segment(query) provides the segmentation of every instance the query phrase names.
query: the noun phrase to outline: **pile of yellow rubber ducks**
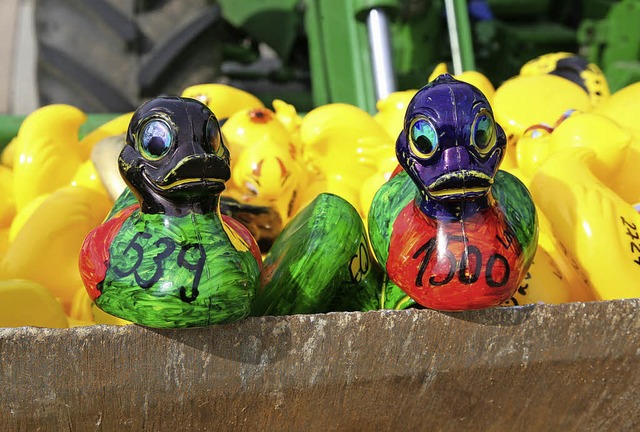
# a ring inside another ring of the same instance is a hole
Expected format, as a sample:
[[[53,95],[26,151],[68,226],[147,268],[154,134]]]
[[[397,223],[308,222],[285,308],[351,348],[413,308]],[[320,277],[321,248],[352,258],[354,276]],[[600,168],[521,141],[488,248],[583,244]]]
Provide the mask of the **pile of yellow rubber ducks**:
[[[0,206],[0,326],[32,325],[37,326],[62,327],[92,323],[94,319],[78,271],[77,255],[85,236],[105,218],[113,203],[97,174],[90,157],[92,146],[100,139],[127,128],[128,118],[124,116],[79,140],[79,128],[87,119],[86,114],[74,107],[66,105],[50,105],[37,110],[24,119],[18,134],[3,151],[0,168],[0,188],[2,192]]]
[[[555,303],[640,297],[640,262],[640,177],[635,173],[640,164],[640,82],[610,95],[604,75],[592,64],[579,73],[579,83],[555,73],[559,60],[573,57],[568,53],[545,55],[524,65],[519,74],[495,88],[485,76],[472,70],[456,77],[477,86],[492,103],[496,120],[503,126],[510,142],[502,168],[514,174],[528,186],[536,202],[540,224],[539,244],[534,264],[510,304]],[[49,105],[35,111],[24,120],[18,134],[2,153],[0,174],[0,326],[62,327],[123,322],[93,308],[80,279],[77,261],[83,238],[105,218],[122,186],[109,184],[92,155],[98,142],[125,134],[132,113],[121,115],[80,139],[79,130],[87,115],[71,105]],[[396,169],[395,140],[403,125],[404,112],[415,90],[397,92],[378,102],[375,116],[349,104],[328,104],[301,116],[291,104],[275,99],[270,109],[250,93],[221,84],[205,84],[187,88],[181,96],[195,98],[208,105],[221,121],[223,137],[232,154],[232,178],[225,193],[243,203],[272,206],[285,224],[320,192],[331,192],[347,199],[365,219],[374,194]],[[429,80],[447,71],[444,63],[435,69]]]

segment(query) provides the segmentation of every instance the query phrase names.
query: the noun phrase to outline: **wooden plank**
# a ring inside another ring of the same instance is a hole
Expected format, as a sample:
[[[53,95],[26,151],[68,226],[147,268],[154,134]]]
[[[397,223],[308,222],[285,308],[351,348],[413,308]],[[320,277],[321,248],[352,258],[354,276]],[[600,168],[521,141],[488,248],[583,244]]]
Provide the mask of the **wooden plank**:
[[[100,326],[63,330],[26,328],[0,329],[0,431],[125,430],[148,431],[211,430],[443,430],[637,430],[640,426],[640,300],[621,301],[529,306],[460,313],[419,310],[253,318],[232,324],[191,330],[156,330],[135,326],[120,327]]]

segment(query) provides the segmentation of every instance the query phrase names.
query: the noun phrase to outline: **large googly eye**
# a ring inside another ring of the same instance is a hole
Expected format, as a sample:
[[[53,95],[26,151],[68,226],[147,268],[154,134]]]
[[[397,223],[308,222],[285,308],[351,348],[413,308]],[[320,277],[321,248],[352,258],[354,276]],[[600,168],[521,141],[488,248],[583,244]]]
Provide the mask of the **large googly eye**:
[[[161,119],[156,118],[147,122],[143,127],[139,136],[138,144],[140,153],[147,159],[156,160],[166,155],[171,147],[173,140],[173,135],[172,130],[168,123]]]
[[[210,117],[207,126],[207,139],[211,147],[211,150],[216,154],[220,156],[223,151],[221,141],[222,143],[222,139],[220,129],[218,126],[217,121],[214,117]]]
[[[438,135],[432,123],[425,118],[420,117],[413,120],[410,127],[410,147],[412,152],[417,156],[421,158],[430,158],[435,152],[438,145]]]
[[[495,123],[491,114],[488,110],[482,109],[478,114],[475,119],[472,126],[471,135],[472,142],[481,154],[486,154],[491,150],[496,140],[496,130]]]

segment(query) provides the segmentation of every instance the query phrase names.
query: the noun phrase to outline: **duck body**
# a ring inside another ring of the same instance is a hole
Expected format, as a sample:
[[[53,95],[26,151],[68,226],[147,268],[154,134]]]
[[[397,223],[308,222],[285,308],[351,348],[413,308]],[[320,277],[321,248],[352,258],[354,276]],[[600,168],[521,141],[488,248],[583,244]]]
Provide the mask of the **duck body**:
[[[241,319],[248,315],[259,275],[256,256],[250,252],[251,236],[245,228],[232,218],[212,214],[181,217],[142,213],[135,204],[119,212],[89,236],[83,250],[85,254],[104,257],[108,263],[96,276],[105,273],[99,282],[89,285],[89,292],[99,308],[114,316],[152,327],[181,327],[204,326]]]
[[[217,120],[208,108],[195,100],[176,98],[157,98],[145,104],[134,114],[127,136],[127,143],[119,158],[120,171],[129,187],[116,202],[106,221],[86,237],[80,256],[80,268],[87,291],[100,309],[117,317],[150,327],[194,327],[232,321],[248,316],[259,280],[261,258],[257,245],[248,230],[232,218],[220,214],[220,193],[230,176],[228,152],[222,141]]]
[[[406,172],[400,172],[380,189],[374,201],[376,205],[370,215],[369,227],[373,249],[386,270],[390,280],[400,287],[418,303],[429,308],[444,310],[477,309],[500,304],[508,293],[517,290],[519,284],[524,278],[532,260],[535,247],[522,248],[532,240],[526,227],[532,220],[519,220],[522,209],[511,217],[509,209],[493,197],[492,204],[462,219],[438,219],[425,215],[412,197],[418,194],[418,190]],[[494,195],[512,198],[519,193],[526,202],[528,192],[518,179],[504,171],[498,171],[492,189]],[[381,202],[393,203],[394,207],[388,215],[379,215]],[[532,204],[527,215],[536,215]],[[396,197],[395,204],[390,197]]]
[[[390,280],[417,302],[426,307],[443,310],[478,309],[497,305],[511,297],[526,274],[535,253],[537,241],[537,222],[534,204],[525,186],[515,177],[498,169],[506,146],[504,132],[493,120],[491,109],[483,94],[474,87],[443,74],[432,83],[420,90],[408,106],[404,128],[396,142],[396,153],[403,170],[384,184],[375,196],[369,215],[369,230],[373,249],[379,261],[384,267]]]
[[[367,239],[364,224],[356,209],[345,199],[331,193],[321,193],[288,223],[265,258],[260,287],[251,312],[255,315],[281,315],[305,313],[322,313],[332,311],[366,311],[380,308],[380,292],[382,288],[383,272],[373,258]]]

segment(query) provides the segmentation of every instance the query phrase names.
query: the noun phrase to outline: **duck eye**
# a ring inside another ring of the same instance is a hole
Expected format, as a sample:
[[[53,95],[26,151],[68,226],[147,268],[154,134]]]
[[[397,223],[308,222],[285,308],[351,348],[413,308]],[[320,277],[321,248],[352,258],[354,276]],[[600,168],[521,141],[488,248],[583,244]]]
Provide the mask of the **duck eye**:
[[[436,151],[438,143],[438,136],[433,124],[424,118],[418,118],[412,122],[410,130],[411,145],[411,149],[418,157],[425,158],[431,157]]]
[[[488,111],[483,109],[478,115],[475,120],[472,127],[472,138],[474,146],[482,153],[487,153],[491,148],[495,141],[495,124],[491,115]]]
[[[172,144],[173,138],[171,127],[163,120],[158,119],[154,119],[147,122],[143,127],[140,140],[139,141],[139,151],[145,158],[154,160],[162,157],[168,152]]]
[[[207,138],[213,152],[219,155],[221,152],[221,143],[222,139],[220,130],[217,125],[217,121],[214,117],[210,117],[209,121],[207,125]]]

